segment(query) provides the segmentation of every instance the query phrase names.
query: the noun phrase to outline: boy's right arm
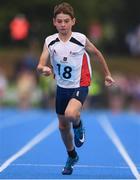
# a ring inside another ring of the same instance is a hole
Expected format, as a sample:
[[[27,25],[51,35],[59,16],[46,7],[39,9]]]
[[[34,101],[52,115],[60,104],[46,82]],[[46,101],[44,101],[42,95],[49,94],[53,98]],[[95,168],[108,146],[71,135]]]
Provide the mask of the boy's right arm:
[[[37,71],[42,74],[46,76],[49,76],[51,73],[52,75],[52,73],[51,69],[47,66],[46,65],[48,60],[49,54],[48,48],[47,48],[45,44],[44,43],[44,47],[41,55],[39,61],[37,68]]]

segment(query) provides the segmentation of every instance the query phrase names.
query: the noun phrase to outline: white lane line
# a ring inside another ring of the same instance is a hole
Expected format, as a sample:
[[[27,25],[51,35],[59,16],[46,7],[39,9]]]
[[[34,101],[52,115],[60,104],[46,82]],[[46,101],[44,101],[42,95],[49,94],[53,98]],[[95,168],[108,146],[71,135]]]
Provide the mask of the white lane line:
[[[16,153],[4,162],[0,167],[0,172],[1,172],[9,166],[10,164],[23,155],[33,148],[33,147],[39,143],[44,139],[54,132],[57,128],[57,121],[56,119],[51,123],[44,129],[32,139],[23,147]]]
[[[101,168],[106,169],[104,168],[109,169],[131,169],[127,166],[111,166],[97,165],[89,165],[83,164],[81,165],[75,165],[75,167],[82,168]],[[18,164],[20,163],[12,163],[11,166],[25,166],[40,167],[55,167],[53,168],[58,167],[62,167],[65,165],[61,164],[38,164],[24,163],[20,164],[22,163]],[[138,168],[140,169],[140,165]]]
[[[100,116],[98,120],[98,121],[105,132],[111,140],[118,150],[123,158],[125,160],[133,174],[136,178],[138,180],[140,180],[140,175],[138,171],[136,166],[130,157],[125,148],[121,142],[119,138],[113,129],[106,116]]]

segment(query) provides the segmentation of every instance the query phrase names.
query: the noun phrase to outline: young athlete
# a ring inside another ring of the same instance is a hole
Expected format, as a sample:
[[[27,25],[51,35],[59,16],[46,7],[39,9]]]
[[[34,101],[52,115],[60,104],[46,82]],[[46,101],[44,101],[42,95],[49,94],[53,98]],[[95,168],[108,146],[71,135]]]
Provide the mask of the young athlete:
[[[84,102],[88,93],[88,86],[90,85],[91,77],[91,71],[90,60],[87,51],[88,51],[94,54],[102,65],[105,77],[105,84],[110,87],[114,82],[111,76],[110,72],[103,56],[99,50],[89,41],[85,35],[78,32],[72,32],[72,28],[75,23],[74,11],[70,4],[64,2],[54,7],[54,12],[53,23],[56,28],[58,33],[48,36],[45,40],[43,51],[41,55],[37,69],[42,75],[48,76],[54,74],[57,83],[56,100],[56,112],[58,116],[59,122],[59,127],[60,133],[68,154],[68,158],[65,166],[61,173],[64,175],[68,175],[72,174],[73,169],[73,165],[78,162],[79,158],[74,146],[81,147],[84,142],[85,138],[85,134],[82,122],[80,118],[80,112],[82,108]],[[51,64],[52,68],[51,68],[46,65],[48,61],[48,57],[50,57]],[[74,144],[73,141],[73,134],[71,131],[71,124],[73,129],[74,135]]]

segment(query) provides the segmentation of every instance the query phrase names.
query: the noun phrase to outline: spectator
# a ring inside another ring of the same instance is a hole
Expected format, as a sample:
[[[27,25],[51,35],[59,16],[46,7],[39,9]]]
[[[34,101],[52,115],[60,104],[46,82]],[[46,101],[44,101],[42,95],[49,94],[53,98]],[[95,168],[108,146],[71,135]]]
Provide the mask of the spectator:
[[[36,88],[36,79],[34,73],[32,73],[32,72],[28,70],[26,70],[22,71],[18,76],[17,83],[18,96],[19,100],[19,107],[22,108],[30,108],[32,104],[32,100],[34,93],[34,92]]]
[[[0,106],[4,105],[3,104],[3,102],[5,95],[7,89],[8,81],[5,75],[3,70],[2,69],[1,67],[0,69]]]

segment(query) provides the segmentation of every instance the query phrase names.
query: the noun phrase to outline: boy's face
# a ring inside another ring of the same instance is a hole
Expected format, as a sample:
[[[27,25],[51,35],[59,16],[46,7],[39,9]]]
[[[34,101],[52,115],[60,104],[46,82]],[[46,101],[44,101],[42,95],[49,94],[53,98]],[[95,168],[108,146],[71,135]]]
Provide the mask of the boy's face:
[[[64,35],[68,34],[72,29],[72,27],[75,23],[75,18],[72,19],[70,16],[71,15],[61,13],[57,15],[56,18],[53,19],[53,23],[56,28],[58,32]]]

